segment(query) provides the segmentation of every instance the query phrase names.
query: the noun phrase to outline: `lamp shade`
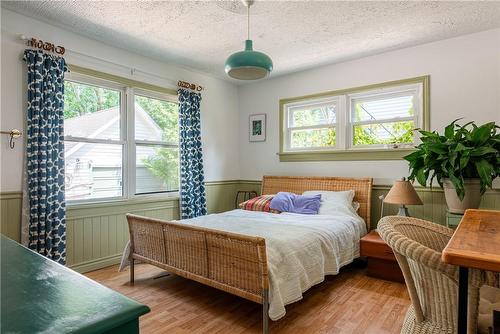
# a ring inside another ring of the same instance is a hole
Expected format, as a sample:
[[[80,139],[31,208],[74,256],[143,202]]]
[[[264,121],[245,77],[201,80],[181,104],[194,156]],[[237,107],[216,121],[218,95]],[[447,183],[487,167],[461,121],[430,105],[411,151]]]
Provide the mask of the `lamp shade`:
[[[403,179],[396,181],[384,199],[384,203],[404,205],[423,205],[423,203],[416,192],[412,184],[408,181]]]
[[[254,80],[263,78],[269,75],[273,68],[273,64],[271,58],[262,52],[254,51],[252,40],[245,40],[245,50],[235,53],[228,57],[225,63],[225,71],[230,77],[241,80]]]

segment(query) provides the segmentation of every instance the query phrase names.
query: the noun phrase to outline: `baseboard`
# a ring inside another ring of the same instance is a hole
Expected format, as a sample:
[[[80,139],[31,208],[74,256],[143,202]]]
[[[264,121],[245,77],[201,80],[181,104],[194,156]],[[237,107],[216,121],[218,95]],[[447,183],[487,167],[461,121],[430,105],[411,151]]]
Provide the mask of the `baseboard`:
[[[68,266],[72,269],[80,273],[84,273],[104,268],[113,265],[120,263],[122,254],[117,254],[115,255],[109,256],[97,259],[79,263]]]

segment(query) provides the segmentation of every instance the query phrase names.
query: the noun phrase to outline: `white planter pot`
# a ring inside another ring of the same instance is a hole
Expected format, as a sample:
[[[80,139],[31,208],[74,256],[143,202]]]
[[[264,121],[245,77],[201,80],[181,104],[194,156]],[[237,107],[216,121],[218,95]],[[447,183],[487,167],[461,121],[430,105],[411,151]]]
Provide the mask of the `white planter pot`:
[[[465,195],[463,199],[464,200],[460,200],[452,183],[449,179],[443,179],[443,186],[445,197],[447,204],[449,212],[452,213],[462,214],[468,209],[475,209],[479,208],[480,203],[481,199],[480,184],[480,179],[465,179],[464,181]]]

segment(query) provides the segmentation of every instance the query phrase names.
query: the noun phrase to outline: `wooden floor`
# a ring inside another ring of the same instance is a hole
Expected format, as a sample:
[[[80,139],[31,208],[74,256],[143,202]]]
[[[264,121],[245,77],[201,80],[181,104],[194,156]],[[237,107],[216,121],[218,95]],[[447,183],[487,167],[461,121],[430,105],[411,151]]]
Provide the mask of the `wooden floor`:
[[[150,307],[152,311],[140,319],[141,333],[187,333],[191,334],[204,333],[261,333],[261,306],[213,288],[175,276],[162,276],[165,272],[155,267],[145,264],[138,264],[136,268],[136,279],[134,287],[128,284],[128,271],[117,273],[117,265],[85,274],[89,277]],[[286,316],[277,322],[270,321],[270,334],[287,333],[399,333],[407,309],[410,303],[406,288],[403,284],[366,277],[364,269],[354,266],[347,266],[336,276],[328,276],[324,282],[312,288],[304,294],[304,299],[286,307]]]

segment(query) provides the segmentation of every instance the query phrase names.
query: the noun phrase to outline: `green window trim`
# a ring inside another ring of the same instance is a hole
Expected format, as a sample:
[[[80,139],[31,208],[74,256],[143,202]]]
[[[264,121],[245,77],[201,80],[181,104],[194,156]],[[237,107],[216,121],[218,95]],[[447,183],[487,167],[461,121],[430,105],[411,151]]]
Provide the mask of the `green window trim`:
[[[347,150],[325,151],[294,152],[289,152],[279,153],[280,162],[295,162],[318,161],[355,161],[378,160],[400,160],[405,156],[413,152],[415,150],[410,148],[406,148],[404,149],[387,149]]]
[[[126,86],[143,89],[149,91],[153,91],[165,94],[177,96],[177,90],[169,88],[162,87],[157,85],[150,84],[135,80],[126,78],[119,76],[102,72],[95,70],[83,67],[77,65],[69,64],[68,67],[70,71],[84,75],[93,77],[122,84]]]
[[[285,123],[285,105],[292,103],[316,99],[363,92],[378,89],[410,84],[422,84],[422,123],[420,127],[425,130],[430,130],[430,75],[423,76],[381,83],[325,92],[302,96],[282,99],[279,102],[279,156],[280,162],[330,161],[355,161],[378,160],[400,160],[406,155],[414,151],[414,148],[388,149],[375,148],[373,149],[366,149],[328,150],[292,151],[288,152],[284,150],[285,140],[284,121]]]

